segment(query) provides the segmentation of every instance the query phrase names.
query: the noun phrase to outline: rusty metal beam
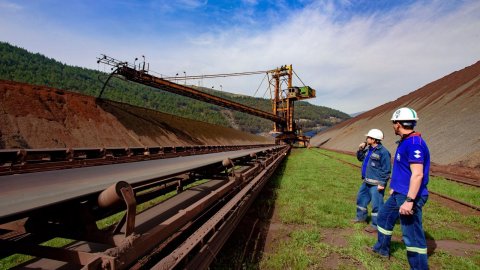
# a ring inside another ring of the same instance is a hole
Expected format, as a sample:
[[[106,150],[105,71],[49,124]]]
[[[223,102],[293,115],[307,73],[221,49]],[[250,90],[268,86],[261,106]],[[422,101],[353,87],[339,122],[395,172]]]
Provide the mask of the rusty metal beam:
[[[285,118],[260,110],[249,107],[245,105],[199,91],[187,86],[174,83],[148,74],[142,71],[136,70],[127,66],[120,66],[116,71],[117,75],[122,75],[125,79],[142,84],[166,91],[202,101],[249,114],[270,120],[283,126],[286,122]]]
[[[225,216],[219,219],[228,223],[212,225],[206,235],[210,237],[214,229],[223,228],[218,239],[203,238],[201,247],[214,250],[218,250],[227,238],[232,229],[248,207],[251,201],[246,198],[253,198],[285,155],[287,146],[270,147],[215,154],[215,173],[208,182],[181,192],[172,198],[156,205],[138,214],[133,218],[134,202],[138,195],[130,191],[125,193],[123,189],[130,188],[124,184],[117,184],[106,191],[98,198],[100,193],[86,201],[81,197],[70,197],[71,202],[76,201],[82,205],[90,205],[100,199],[97,207],[108,207],[121,203],[130,203],[131,212],[125,217],[125,221],[113,235],[108,233],[114,231],[109,229],[101,232],[110,235],[111,241],[107,243],[101,239],[102,235],[89,237],[69,238],[79,240],[76,244],[60,249],[43,248],[24,239],[6,237],[1,247],[14,242],[16,252],[35,255],[45,258],[29,262],[24,266],[58,269],[67,267],[90,269],[122,269],[141,266],[143,261],[148,257],[150,267],[161,259],[156,257],[159,251],[162,257],[169,254],[162,254],[173,250],[193,232],[214,216],[226,204],[235,211],[220,211]],[[41,236],[42,230],[29,231],[28,222],[3,224],[3,228],[15,232]],[[197,166],[184,178],[188,178],[204,169],[201,164],[197,163],[198,158],[183,157],[179,159],[172,159],[173,163],[186,162],[191,163],[187,167]],[[53,221],[65,222],[65,229],[69,226],[71,230],[82,230],[81,226],[90,224],[86,221],[77,220],[79,226],[66,220],[71,216],[66,216],[57,220],[55,215]],[[151,184],[146,185],[142,182],[131,187],[143,190]],[[47,229],[43,232],[50,237],[62,237]],[[68,208],[72,214],[82,216],[76,208]],[[116,175],[128,176],[117,167]],[[152,169],[142,168],[148,174],[152,174]],[[96,180],[88,183],[98,185],[101,181]],[[57,204],[64,207],[65,203],[60,200]],[[38,190],[40,186],[35,185],[31,187]],[[210,242],[211,246],[204,246],[205,242]],[[164,185],[162,181],[156,180],[159,185]],[[31,212],[37,216],[44,213]],[[189,258],[195,256],[196,248]],[[213,154],[202,155],[202,159]],[[208,261],[214,258],[209,254]],[[29,174],[33,179],[36,174]],[[207,260],[201,265],[208,265]],[[41,220],[49,221],[47,217]],[[4,191],[0,187],[0,194]],[[154,249],[155,256],[151,255]]]
[[[237,179],[245,179],[249,180],[244,187],[213,216],[197,230],[184,242],[180,246],[151,268],[156,270],[165,269],[173,269],[177,267],[184,269],[207,269],[214,258],[228,238],[233,230],[242,218],[265,184],[287,152],[287,147],[281,151],[271,156],[266,160],[257,162],[256,166],[238,176]],[[253,179],[246,176],[254,176]]]
[[[140,147],[93,148],[73,148],[51,149],[4,149],[0,150],[0,175],[6,175],[64,169],[122,163],[146,160],[169,158],[174,157],[228,151],[262,147],[268,146],[268,144],[260,145],[201,145],[179,146],[162,146]]]

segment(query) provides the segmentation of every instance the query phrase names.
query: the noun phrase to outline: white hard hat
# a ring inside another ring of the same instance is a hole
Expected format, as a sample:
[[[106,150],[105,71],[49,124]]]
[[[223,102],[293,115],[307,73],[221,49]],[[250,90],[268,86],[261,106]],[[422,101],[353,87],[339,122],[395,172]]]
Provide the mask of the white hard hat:
[[[395,111],[392,116],[392,121],[415,121],[419,120],[418,116],[415,110],[414,110],[410,108],[404,107]]]
[[[378,129],[371,129],[365,136],[380,140],[383,140],[384,136],[382,131]]]

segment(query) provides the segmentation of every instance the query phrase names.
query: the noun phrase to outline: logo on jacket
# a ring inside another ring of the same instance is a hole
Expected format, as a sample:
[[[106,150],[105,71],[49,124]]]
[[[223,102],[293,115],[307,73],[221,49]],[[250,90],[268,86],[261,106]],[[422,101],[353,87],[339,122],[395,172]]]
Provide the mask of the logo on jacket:
[[[414,153],[415,153],[414,157],[418,159],[419,158],[421,157],[420,153],[421,155],[421,151],[419,150],[415,150]]]
[[[397,153],[396,159],[398,160],[396,161],[400,161],[400,154]]]

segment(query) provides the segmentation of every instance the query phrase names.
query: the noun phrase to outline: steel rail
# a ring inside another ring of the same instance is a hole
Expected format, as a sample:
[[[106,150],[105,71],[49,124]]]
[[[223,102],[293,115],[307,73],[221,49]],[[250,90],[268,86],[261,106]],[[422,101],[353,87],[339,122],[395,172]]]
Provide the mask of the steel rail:
[[[226,158],[235,158],[250,154],[253,150],[230,151],[203,155],[201,159],[196,156],[189,156],[167,159],[155,160],[81,168],[77,168],[66,170],[50,171],[24,174],[0,176],[0,221],[12,215],[78,198],[94,193],[99,192],[120,181],[124,181],[134,185],[142,183],[156,178],[183,173],[199,167],[221,162]],[[267,150],[273,147],[256,148],[254,152]]]
[[[447,174],[438,172],[433,172],[431,169],[430,174],[430,175],[434,176],[441,177],[445,178],[447,180],[463,184],[476,187],[480,187],[480,185],[476,179],[468,178],[456,175]],[[463,179],[469,179],[467,180],[461,180]]]
[[[473,209],[479,211],[480,211],[480,207],[475,205],[464,202],[442,194],[429,190],[429,192],[438,196],[454,202]],[[318,152],[319,151],[314,151],[317,153],[328,157],[339,161],[343,163],[351,166],[356,168],[360,168],[361,166],[349,162],[332,156],[327,154]]]
[[[473,209],[479,211],[480,211],[480,207],[475,205],[464,202],[448,196],[429,190],[429,193],[431,193],[438,196],[454,202],[462,205]]]

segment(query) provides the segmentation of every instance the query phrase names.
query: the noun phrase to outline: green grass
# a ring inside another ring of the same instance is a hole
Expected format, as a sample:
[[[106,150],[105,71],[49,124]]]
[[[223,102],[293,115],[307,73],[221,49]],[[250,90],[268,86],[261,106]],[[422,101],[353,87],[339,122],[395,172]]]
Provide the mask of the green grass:
[[[349,223],[355,217],[355,201],[357,192],[361,183],[359,168],[352,167],[320,154],[322,152],[354,163],[357,159],[351,156],[318,149],[294,149],[288,157],[282,168],[283,173],[271,180],[275,182],[277,190],[276,206],[278,219],[290,229],[287,237],[274,244],[273,251],[265,254],[259,264],[261,269],[321,269],[328,265],[328,257],[336,257],[339,263],[336,267],[340,269],[385,269],[385,261],[367,252],[365,248],[374,245],[376,237],[363,232],[364,225]],[[480,221],[478,217],[463,215],[431,200],[424,206],[424,226],[428,238],[437,240],[452,239],[467,242],[478,240]],[[438,269],[474,269],[480,266],[480,252],[471,257],[460,257],[438,251],[429,257],[430,267]],[[392,256],[388,264],[388,269],[408,269],[405,247],[400,241],[392,241]],[[346,246],[338,246],[323,242],[325,232],[330,233],[332,231],[345,232]],[[400,225],[396,225],[393,236],[401,237]],[[453,190],[457,187],[453,185],[446,190]]]
[[[19,254],[14,254],[12,255],[0,260],[0,269],[9,269],[15,266],[30,260],[34,259],[35,257],[27,255]],[[47,241],[41,244],[42,246],[55,247],[62,247],[67,245],[73,242],[74,241],[70,239],[60,238],[54,238],[52,239]]]
[[[330,151],[322,149],[314,149],[312,150],[317,151],[324,154],[346,161],[356,165],[361,166],[362,162],[361,162],[353,155],[346,154]]]
[[[322,254],[317,254],[318,251],[323,250],[327,250],[328,246],[324,244],[320,241],[320,235],[318,231],[314,230],[299,230],[291,233],[289,242],[281,242],[277,248],[279,256],[277,254],[271,255],[265,260],[262,263],[262,268],[271,269],[306,269],[310,265],[317,263],[319,259],[321,259]]]
[[[476,206],[480,206],[480,193],[478,188],[456,182],[450,181],[442,177],[431,177],[428,185],[429,189],[440,194],[448,196],[462,201]]]
[[[358,173],[354,168],[345,168],[345,165],[339,162],[318,154],[313,151],[303,151],[298,149],[293,151],[289,157],[284,174],[279,177],[280,184],[278,190],[277,206],[282,210],[280,215],[283,222],[287,223],[320,225],[324,227],[344,227],[349,225],[348,221],[351,216],[352,204],[351,191],[357,189],[360,184]],[[338,174],[337,171],[344,169],[344,174]]]
[[[427,204],[428,207],[424,208],[425,215],[424,220],[425,227],[431,228],[427,235],[427,238],[440,240],[445,239],[460,240],[473,243],[478,239],[473,232],[480,230],[480,216],[464,215],[458,212],[453,211],[430,199]],[[435,177],[431,176],[428,186],[429,190],[444,195],[454,198],[461,201],[475,205],[480,206],[480,198],[478,189],[470,186],[447,180],[442,177]],[[319,149],[311,149],[354,164],[361,164],[355,157],[350,155]],[[464,226],[469,230],[463,232],[460,230],[451,230],[452,220],[460,226]]]
[[[480,195],[478,189],[471,186],[448,180],[443,177],[430,176],[430,180],[428,186],[429,190],[451,197],[476,206],[480,206]],[[314,149],[314,151],[317,151],[354,164],[361,165],[361,161],[360,163],[355,156],[325,150],[321,149]]]

